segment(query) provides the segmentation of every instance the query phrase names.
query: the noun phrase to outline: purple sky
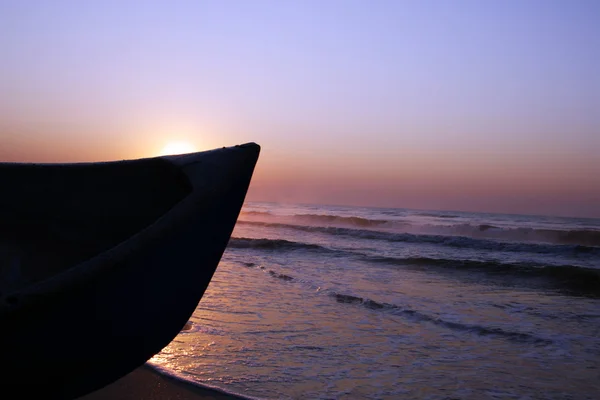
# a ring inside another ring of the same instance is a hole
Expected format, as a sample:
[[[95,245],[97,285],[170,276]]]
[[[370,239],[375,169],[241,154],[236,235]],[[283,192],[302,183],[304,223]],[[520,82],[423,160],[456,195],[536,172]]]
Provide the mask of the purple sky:
[[[118,159],[154,155],[170,141],[187,141],[199,149],[255,141],[264,147],[250,199],[589,216],[600,217],[600,7],[599,1],[458,1],[51,1],[3,0],[0,5],[0,159],[12,161],[58,161]]]

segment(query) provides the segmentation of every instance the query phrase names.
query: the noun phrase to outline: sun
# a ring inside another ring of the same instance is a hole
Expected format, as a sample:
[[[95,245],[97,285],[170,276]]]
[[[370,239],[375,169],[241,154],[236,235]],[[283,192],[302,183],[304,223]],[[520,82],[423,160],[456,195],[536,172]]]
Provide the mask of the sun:
[[[182,141],[173,141],[175,142],[170,142],[165,145],[160,152],[160,156],[173,155],[189,153],[192,153],[197,151],[196,147],[192,144],[188,142]]]

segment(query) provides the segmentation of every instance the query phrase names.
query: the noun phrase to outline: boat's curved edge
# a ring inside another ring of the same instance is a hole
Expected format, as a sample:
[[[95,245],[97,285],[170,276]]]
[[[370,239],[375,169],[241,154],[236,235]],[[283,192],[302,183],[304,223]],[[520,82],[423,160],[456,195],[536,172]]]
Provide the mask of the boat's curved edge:
[[[191,159],[204,154],[208,154],[228,149],[242,148],[242,149],[251,147],[260,149],[260,146],[254,142],[247,142],[247,143],[231,146],[226,146],[219,148],[206,150],[190,153],[144,157],[129,159],[122,159],[95,161],[53,162],[37,162],[33,161],[29,162],[12,162],[0,161],[0,166],[28,166],[51,167],[81,167],[111,164],[123,164],[141,162],[149,160],[158,159],[166,160],[175,165],[181,166],[193,162]]]
[[[186,222],[191,214],[198,212],[198,201],[206,195],[206,188],[191,179],[188,172],[188,177],[191,188],[191,193],[177,203],[166,213],[142,230],[115,246],[103,252],[54,276],[13,292],[9,292],[0,294],[0,316],[16,312],[23,308],[31,306],[47,297],[60,292],[63,288],[78,284],[92,279],[99,273],[118,267],[128,255],[142,249],[148,241],[168,235],[170,231]],[[249,149],[256,153],[257,158],[260,151],[260,145],[253,143],[245,144],[193,153],[178,155],[164,156],[122,161],[109,161],[97,163],[75,163],[53,164],[23,163],[3,163],[13,165],[23,165],[77,167],[102,164],[115,164],[155,159],[161,159],[175,166],[183,171],[187,167],[201,162],[207,158],[212,158],[224,150]]]
[[[258,158],[259,146],[252,146],[252,151],[230,150],[212,154],[228,154],[229,161],[221,163],[222,170],[214,170],[222,157],[208,157],[205,161],[186,164],[182,169],[192,181],[192,192],[150,226],[116,246],[56,277],[30,286],[4,305],[0,316],[4,329],[0,330],[0,343],[10,344],[3,353],[3,360],[12,367],[3,375],[3,384],[21,391],[24,397],[76,398],[111,383],[140,366],[170,342],[181,330],[196,308],[217,267],[240,212]],[[30,381],[30,376],[37,376],[35,382]]]

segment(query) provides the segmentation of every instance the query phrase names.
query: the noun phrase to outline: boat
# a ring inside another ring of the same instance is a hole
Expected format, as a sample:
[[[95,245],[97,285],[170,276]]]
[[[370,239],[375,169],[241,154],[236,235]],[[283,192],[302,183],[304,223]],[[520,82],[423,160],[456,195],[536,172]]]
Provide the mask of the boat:
[[[196,153],[121,161],[64,164],[0,163],[0,357],[3,371],[0,375],[0,384],[5,391],[16,390],[20,398],[72,399],[100,389],[142,365],[167,345],[184,327],[197,306],[215,271],[228,242],[243,203],[260,150],[256,143]]]

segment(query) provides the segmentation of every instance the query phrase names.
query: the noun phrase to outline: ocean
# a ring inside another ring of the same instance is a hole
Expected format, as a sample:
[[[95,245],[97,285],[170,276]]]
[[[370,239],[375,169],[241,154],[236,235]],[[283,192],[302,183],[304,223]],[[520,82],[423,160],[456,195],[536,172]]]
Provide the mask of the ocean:
[[[334,206],[246,203],[215,276],[186,328],[149,363],[160,370],[193,382],[252,398],[271,399],[597,399],[600,395],[600,219],[593,219]]]

